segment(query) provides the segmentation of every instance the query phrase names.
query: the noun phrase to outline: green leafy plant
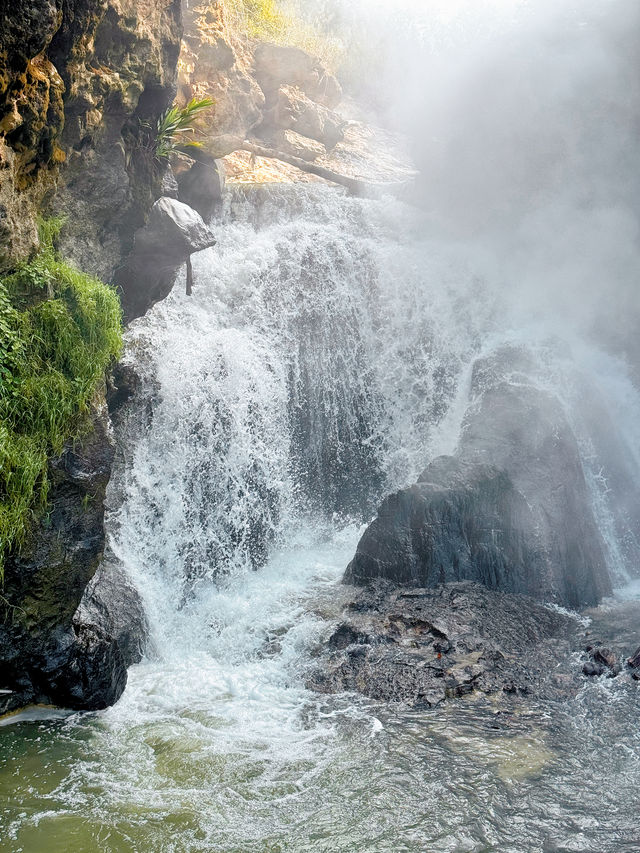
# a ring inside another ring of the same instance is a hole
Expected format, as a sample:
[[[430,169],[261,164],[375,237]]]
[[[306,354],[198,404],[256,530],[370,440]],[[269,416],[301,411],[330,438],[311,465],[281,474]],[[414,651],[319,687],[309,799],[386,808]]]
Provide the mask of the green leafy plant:
[[[174,152],[189,153],[190,149],[201,147],[203,143],[199,140],[186,138],[190,134],[194,134],[196,130],[195,123],[198,116],[202,111],[213,106],[214,101],[208,97],[199,100],[194,98],[184,107],[173,106],[165,111],[158,121],[155,142],[155,157],[160,158],[167,158]]]
[[[108,365],[121,351],[121,310],[118,296],[114,289],[75,268],[61,258],[55,248],[55,241],[62,225],[62,220],[46,220],[40,226],[41,249],[34,258],[0,280],[0,581],[6,554],[23,543],[33,519],[46,508],[48,490],[47,463],[50,456],[61,452],[65,442],[81,434],[88,422],[92,399]]]

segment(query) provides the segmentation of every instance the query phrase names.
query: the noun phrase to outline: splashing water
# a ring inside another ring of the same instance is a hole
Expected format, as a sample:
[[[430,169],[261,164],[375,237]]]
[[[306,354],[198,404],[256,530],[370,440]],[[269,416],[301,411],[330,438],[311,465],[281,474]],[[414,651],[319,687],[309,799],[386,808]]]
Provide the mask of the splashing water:
[[[215,248],[194,257],[195,291],[188,300],[179,287],[129,330],[126,359],[142,377],[142,387],[118,432],[119,455],[108,495],[110,547],[127,568],[143,596],[153,632],[149,659],[131,669],[128,688],[118,704],[104,713],[12,727],[6,755],[28,782],[18,783],[21,807],[5,809],[1,848],[17,851],[64,849],[122,851],[419,851],[540,850],[631,851],[632,822],[592,813],[614,806],[603,779],[640,780],[640,762],[622,721],[639,710],[628,685],[597,686],[570,708],[538,709],[531,726],[512,719],[497,731],[491,708],[459,705],[432,713],[383,708],[348,695],[319,699],[303,686],[314,648],[346,600],[338,583],[363,527],[383,495],[413,481],[432,455],[453,451],[468,402],[472,360],[506,343],[525,345],[537,353],[535,381],[562,398],[584,449],[584,463],[612,560],[622,560],[598,448],[577,403],[584,385],[600,385],[626,448],[633,443],[638,400],[620,373],[620,365],[583,341],[549,339],[549,327],[523,319],[500,279],[487,274],[482,255],[441,239],[434,226],[397,202],[354,200],[326,188],[295,186],[234,193]],[[586,754],[583,739],[593,736],[590,714],[619,715],[617,758],[609,755],[606,742]],[[15,796],[17,780],[10,773],[1,784]],[[525,801],[528,825],[519,820]],[[45,770],[28,773],[35,760]]]

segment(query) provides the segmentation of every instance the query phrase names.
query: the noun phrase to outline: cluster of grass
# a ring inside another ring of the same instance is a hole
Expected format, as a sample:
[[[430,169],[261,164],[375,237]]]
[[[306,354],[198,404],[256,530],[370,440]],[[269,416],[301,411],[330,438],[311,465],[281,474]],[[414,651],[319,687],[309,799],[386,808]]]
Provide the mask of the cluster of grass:
[[[214,105],[213,99],[207,98],[199,100],[194,98],[182,108],[174,105],[166,110],[159,119],[157,123],[155,142],[155,157],[164,159],[169,158],[171,154],[179,152],[190,154],[194,148],[202,147],[202,141],[188,137],[196,132],[195,122],[200,112]]]
[[[330,69],[335,70],[342,58],[343,46],[339,40],[321,32],[301,16],[299,5],[291,0],[225,0],[224,6],[227,20],[233,28],[248,35],[252,38],[284,45],[299,47],[322,60]]]
[[[60,453],[66,441],[80,434],[87,424],[92,399],[109,363],[121,350],[121,310],[117,292],[100,281],[77,270],[59,256],[54,246],[62,223],[59,219],[41,223],[39,253],[11,274],[0,279],[0,582],[6,554],[23,543],[33,518],[45,509],[48,489],[47,462],[49,456]]]

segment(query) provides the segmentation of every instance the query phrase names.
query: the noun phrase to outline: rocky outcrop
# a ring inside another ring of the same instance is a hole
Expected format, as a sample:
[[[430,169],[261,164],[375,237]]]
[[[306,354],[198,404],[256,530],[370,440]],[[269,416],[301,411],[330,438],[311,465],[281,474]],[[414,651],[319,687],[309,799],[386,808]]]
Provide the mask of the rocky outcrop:
[[[321,692],[357,691],[374,699],[403,702],[430,707],[475,691],[512,697],[533,696],[565,696],[580,685],[576,674],[571,671],[568,655],[570,640],[576,632],[577,624],[572,618],[537,603],[528,597],[490,591],[478,584],[463,582],[435,586],[431,589],[417,588],[396,591],[388,585],[358,592],[346,609],[344,621],[336,628],[321,653],[319,664],[309,679],[309,686]]]
[[[529,355],[509,348],[476,362],[471,385],[471,402],[463,427],[456,458],[438,458],[424,471],[416,485],[389,497],[382,505],[377,518],[364,533],[344,580],[362,585],[378,578],[427,586],[450,580],[474,580],[496,589],[525,593],[575,608],[597,603],[611,589],[603,542],[592,509],[577,442],[558,400],[528,379]]]
[[[214,160],[213,163],[205,163],[197,162],[187,171],[180,174],[177,182],[180,199],[199,213],[204,220],[208,221],[216,208],[222,201],[225,185],[224,167],[220,161]]]
[[[44,205],[68,217],[63,236],[63,253],[82,268],[108,280],[131,247],[133,231],[144,223],[146,213],[157,195],[161,176],[153,164],[142,127],[153,123],[173,97],[181,31],[180,0],[155,0],[142,4],[124,0],[16,0],[0,24],[0,168],[2,176],[0,195],[0,265],[10,267],[30,253],[37,243],[35,221]]]
[[[585,650],[589,654],[589,659],[584,665],[582,671],[584,675],[591,676],[599,676],[605,674],[610,678],[614,678],[620,673],[622,668],[615,653],[611,649],[597,645],[588,644]]]
[[[77,633],[90,631],[101,636],[107,636],[115,640],[125,668],[140,662],[146,649],[148,634],[148,622],[140,595],[129,578],[124,566],[111,556],[104,559],[86,588],[73,620],[74,629]]]
[[[215,157],[222,157],[236,150],[244,139],[262,119],[264,95],[252,73],[253,57],[250,44],[235,34],[226,21],[223,2],[219,0],[194,0],[184,10],[184,35],[179,64],[178,97],[181,102],[208,97],[214,101],[213,108],[202,115],[199,124],[207,138],[207,149]]]
[[[147,225],[136,233],[133,251],[117,277],[122,291],[122,301],[125,317],[130,320],[141,315],[156,302],[166,297],[172,288],[177,270],[193,253],[214,245],[216,236],[196,211],[178,200],[168,197],[161,197],[152,207]]]
[[[5,580],[0,601],[3,617],[0,621],[0,687],[14,692],[5,697],[5,711],[34,701],[80,708],[106,707],[118,698],[126,682],[126,667],[116,639],[100,627],[74,623],[74,615],[87,586],[97,569],[104,548],[103,503],[114,451],[106,412],[103,408],[94,416],[93,429],[82,441],[67,444],[61,456],[50,462],[49,511],[45,523],[34,528],[32,539],[18,555],[8,556],[5,567]]]
[[[327,149],[331,149],[344,138],[344,130],[348,123],[338,115],[324,106],[313,101],[296,87],[283,85],[276,92],[269,108],[265,113],[263,122],[256,132],[258,136],[272,144],[279,136],[279,131],[293,131],[300,136],[319,142]]]

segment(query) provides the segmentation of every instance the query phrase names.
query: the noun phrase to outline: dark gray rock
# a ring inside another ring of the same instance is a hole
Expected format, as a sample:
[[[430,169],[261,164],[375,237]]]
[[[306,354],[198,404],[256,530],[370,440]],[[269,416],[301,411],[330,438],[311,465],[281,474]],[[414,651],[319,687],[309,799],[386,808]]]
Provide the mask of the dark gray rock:
[[[74,616],[87,586],[97,570],[104,547],[104,498],[114,452],[107,414],[101,410],[95,414],[93,428],[81,441],[67,444],[61,456],[50,462],[49,512],[45,524],[35,525],[31,540],[19,553],[10,555],[5,566],[5,580],[0,617],[0,688],[13,690],[4,709],[10,710],[34,701],[80,708],[104,707],[116,701],[126,682],[126,665],[115,638],[84,626],[74,625]]]
[[[180,174],[178,181],[180,199],[200,214],[205,221],[209,220],[216,208],[222,200],[225,184],[224,166],[214,159],[210,164],[197,162],[188,170]]]
[[[78,634],[93,634],[115,640],[125,666],[129,666],[140,661],[144,654],[148,636],[148,624],[142,601],[124,568],[118,561],[111,557],[103,561],[88,585],[73,620],[74,628]]]
[[[345,620],[334,632],[321,652],[318,666],[308,680],[309,686],[321,692],[356,691],[375,699],[431,706],[473,692],[514,696],[563,696],[579,689],[579,681],[571,671],[568,652],[578,625],[572,618],[539,604],[529,597],[489,591],[482,585],[464,582],[436,586],[432,589],[414,588],[396,591],[388,586],[360,590],[345,612]]]
[[[590,660],[585,663],[582,670],[583,674],[589,676],[599,676],[605,674],[609,677],[615,677],[620,674],[622,668],[615,653],[611,649],[597,645],[590,645],[586,647]]]
[[[448,581],[470,579],[496,589],[522,593],[576,608],[596,603],[611,590],[603,543],[593,512],[576,441],[558,400],[526,379],[531,360],[525,352],[508,348],[476,363],[472,378],[471,403],[464,422],[456,457],[441,457],[430,464],[415,485],[384,500],[377,517],[364,534],[344,577],[347,583],[365,584],[378,578],[427,586]]]
[[[640,646],[631,657],[627,659],[627,664],[631,671],[632,679],[640,681]]]
[[[395,583],[428,586],[465,579],[477,581],[491,588],[524,593],[539,592],[536,571],[539,556],[528,544],[522,531],[530,516],[530,510],[522,495],[516,490],[505,472],[489,466],[463,462],[453,457],[440,457],[432,463],[415,486],[392,495],[383,502],[377,517],[365,532],[345,576],[345,582],[361,584],[382,578]]]
[[[122,292],[122,303],[125,316],[128,321],[142,315],[158,301],[166,297],[171,290],[178,270],[191,254],[215,245],[215,236],[199,214],[187,205],[173,198],[162,197],[153,204],[147,225],[136,233],[133,252],[116,277]]]

